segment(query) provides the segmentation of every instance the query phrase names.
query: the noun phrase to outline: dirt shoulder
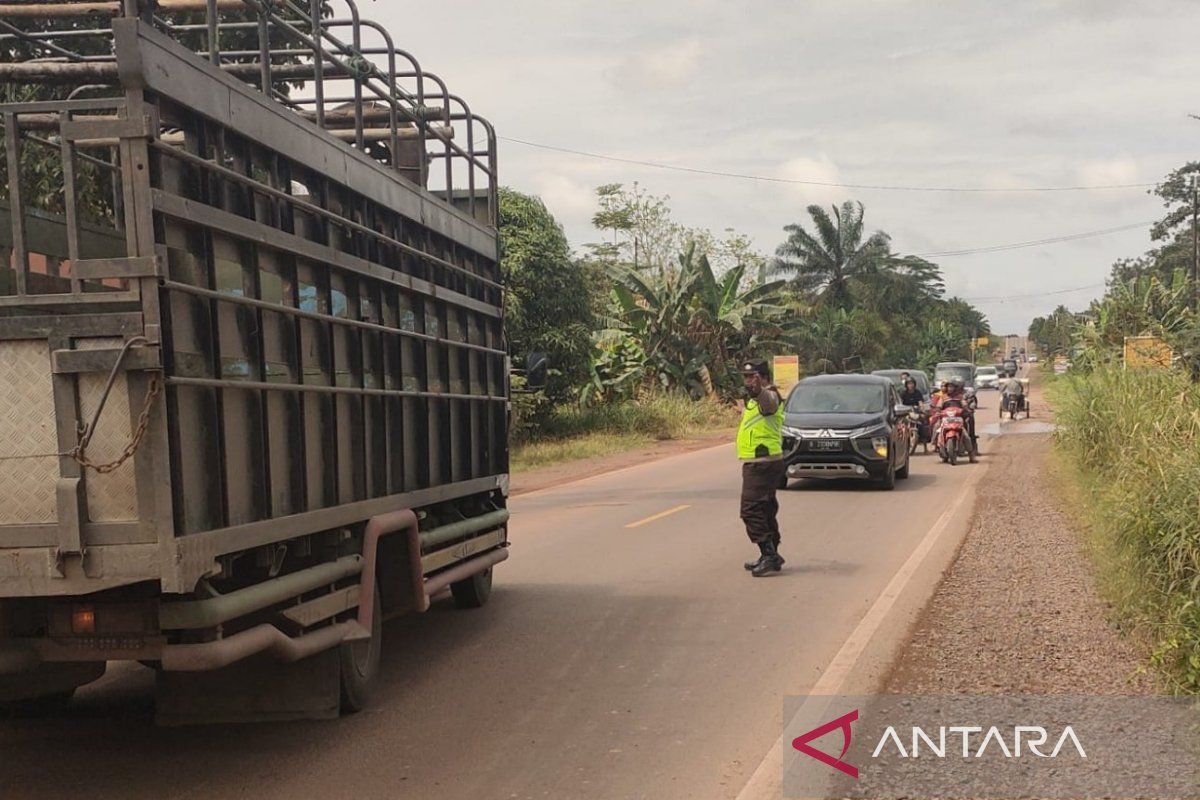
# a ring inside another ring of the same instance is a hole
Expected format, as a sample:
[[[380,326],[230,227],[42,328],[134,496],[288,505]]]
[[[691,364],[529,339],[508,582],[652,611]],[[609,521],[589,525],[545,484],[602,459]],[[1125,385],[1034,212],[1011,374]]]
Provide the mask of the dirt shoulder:
[[[1005,425],[989,445],[990,471],[979,488],[971,528],[953,564],[918,621],[907,647],[894,665],[884,690],[893,693],[1141,694],[1159,691],[1153,677],[1140,670],[1145,664],[1132,643],[1121,638],[1107,620],[1110,610],[1097,593],[1094,571],[1081,536],[1062,509],[1048,472],[1052,443],[1050,433],[1019,433],[1021,422]],[[1053,417],[1036,386],[1032,397],[1034,422],[1049,422]]]
[[[732,448],[733,432],[720,430],[685,439],[665,440],[652,445],[593,459],[579,459],[513,473],[511,477],[510,494],[514,496],[555,486],[683,453],[715,446],[728,442]]]

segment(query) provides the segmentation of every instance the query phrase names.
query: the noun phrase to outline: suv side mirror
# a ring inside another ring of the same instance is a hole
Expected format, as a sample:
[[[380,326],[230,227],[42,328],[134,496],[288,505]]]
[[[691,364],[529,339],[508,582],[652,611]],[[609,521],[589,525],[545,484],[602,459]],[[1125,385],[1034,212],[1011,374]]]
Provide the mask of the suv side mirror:
[[[538,352],[532,352],[527,355],[525,371],[527,389],[535,391],[544,389],[547,383],[549,364],[547,354]]]
[[[906,417],[912,410],[911,406],[904,404],[896,404],[893,408],[894,415],[899,418]]]

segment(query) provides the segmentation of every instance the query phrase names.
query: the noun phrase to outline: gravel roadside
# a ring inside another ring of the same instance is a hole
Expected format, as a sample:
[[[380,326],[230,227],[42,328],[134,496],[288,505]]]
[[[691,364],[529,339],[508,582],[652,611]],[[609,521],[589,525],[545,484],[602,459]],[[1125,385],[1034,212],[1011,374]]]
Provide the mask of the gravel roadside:
[[[1050,433],[1016,433],[1025,425],[1008,423],[1003,435],[990,439],[988,449],[989,470],[979,488],[972,526],[955,561],[917,623],[909,643],[892,670],[885,691],[892,693],[991,693],[1128,695],[1160,692],[1152,675],[1140,671],[1144,663],[1133,645],[1119,636],[1106,620],[1109,610],[1097,592],[1093,570],[1079,533],[1062,510],[1045,472],[1052,445]],[[1051,416],[1035,388],[1033,420],[1047,422]]]

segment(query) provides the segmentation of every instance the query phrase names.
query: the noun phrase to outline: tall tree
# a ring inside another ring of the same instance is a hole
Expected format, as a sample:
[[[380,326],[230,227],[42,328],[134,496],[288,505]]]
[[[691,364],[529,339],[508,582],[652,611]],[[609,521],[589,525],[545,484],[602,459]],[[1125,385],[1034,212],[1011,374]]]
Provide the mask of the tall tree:
[[[593,321],[591,294],[594,286],[584,265],[573,259],[563,230],[539,198],[504,187],[499,192],[499,226],[502,270],[506,284],[506,328],[511,352],[519,360],[532,352],[545,352],[552,368],[546,394],[553,400],[565,401],[586,378],[591,357]]]
[[[810,233],[802,224],[791,224],[785,227],[789,238],[777,249],[774,273],[791,277],[793,287],[800,291],[818,291],[821,302],[846,309],[853,305],[851,286],[854,279],[875,273],[885,265],[890,257],[890,240],[886,233],[877,231],[864,239],[863,207],[861,203],[846,200],[840,207],[834,206],[831,214],[818,204],[807,207],[815,233]]]

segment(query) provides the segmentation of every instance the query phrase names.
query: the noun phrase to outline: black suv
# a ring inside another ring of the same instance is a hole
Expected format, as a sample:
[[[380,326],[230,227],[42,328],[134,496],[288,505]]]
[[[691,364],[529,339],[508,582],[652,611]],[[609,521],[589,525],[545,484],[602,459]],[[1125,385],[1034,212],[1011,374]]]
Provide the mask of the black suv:
[[[908,478],[909,468],[907,407],[901,405],[892,381],[883,376],[843,374],[817,376],[803,379],[792,390],[785,406],[784,445],[788,478],[841,479],[845,478],[875,480],[885,489],[894,489],[895,480]]]

